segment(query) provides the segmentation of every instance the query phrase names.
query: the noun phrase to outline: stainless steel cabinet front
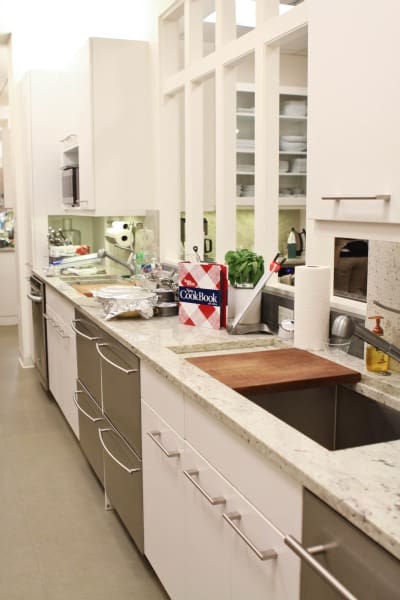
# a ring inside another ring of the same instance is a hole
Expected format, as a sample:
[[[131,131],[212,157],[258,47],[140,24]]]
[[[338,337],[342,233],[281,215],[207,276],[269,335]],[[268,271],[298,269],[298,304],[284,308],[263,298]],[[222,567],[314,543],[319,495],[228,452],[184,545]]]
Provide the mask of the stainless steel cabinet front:
[[[141,553],[144,553],[143,506],[142,465],[141,461],[111,426],[107,426],[99,430],[99,435],[103,448],[106,495],[109,501],[120,517],[126,528],[132,537]]]
[[[103,341],[97,344],[97,350],[101,359],[101,367],[103,411],[106,416],[140,458],[142,454],[141,427],[140,372],[140,361],[136,356],[114,340],[110,336],[106,336]]]
[[[101,383],[100,358],[96,350],[96,343],[101,342],[103,333],[92,321],[84,317],[77,309],[75,312],[75,318],[72,323],[72,327],[76,334],[77,362],[78,378],[84,385],[101,408]]]
[[[80,445],[87,459],[103,486],[104,482],[103,449],[99,437],[98,431],[101,427],[105,427],[106,422],[98,406],[79,381],[77,383],[77,390],[75,394],[75,403],[78,409],[79,419],[79,439]]]
[[[304,496],[303,541],[302,546],[295,541],[295,548],[303,560],[301,576],[301,598],[305,600],[338,600],[344,598],[363,600],[371,599],[394,600],[399,598],[400,582],[400,562],[393,556],[356,528],[340,515],[305,489]]]

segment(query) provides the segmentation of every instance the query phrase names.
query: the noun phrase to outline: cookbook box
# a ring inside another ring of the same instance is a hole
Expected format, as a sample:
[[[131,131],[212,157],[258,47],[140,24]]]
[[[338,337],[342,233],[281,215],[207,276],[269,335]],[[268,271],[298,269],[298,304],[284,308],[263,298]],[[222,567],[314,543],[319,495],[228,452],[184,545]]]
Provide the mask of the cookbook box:
[[[227,315],[227,267],[223,264],[188,262],[179,262],[179,322],[186,325],[199,326],[217,329],[226,327]]]

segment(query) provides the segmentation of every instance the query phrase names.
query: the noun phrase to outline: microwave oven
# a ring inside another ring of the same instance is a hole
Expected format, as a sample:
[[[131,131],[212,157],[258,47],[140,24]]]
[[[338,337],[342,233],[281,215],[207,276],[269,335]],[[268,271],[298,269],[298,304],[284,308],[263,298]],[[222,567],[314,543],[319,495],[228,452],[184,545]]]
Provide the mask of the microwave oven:
[[[75,165],[69,165],[62,168],[62,197],[64,205],[73,206],[80,206],[79,193],[79,167]]]

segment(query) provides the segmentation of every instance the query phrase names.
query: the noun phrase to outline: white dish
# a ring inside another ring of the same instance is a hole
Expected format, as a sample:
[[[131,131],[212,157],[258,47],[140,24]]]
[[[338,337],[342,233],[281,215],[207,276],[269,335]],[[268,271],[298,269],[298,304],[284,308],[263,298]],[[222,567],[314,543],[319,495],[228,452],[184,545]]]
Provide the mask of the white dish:
[[[282,151],[291,152],[301,152],[305,151],[307,146],[306,143],[302,142],[289,142],[282,140],[280,142],[280,148]]]
[[[302,135],[282,135],[281,137],[281,141],[292,142],[306,142],[306,136]]]
[[[303,100],[288,100],[283,103],[282,108],[282,114],[288,116],[306,116],[307,110],[306,102]]]

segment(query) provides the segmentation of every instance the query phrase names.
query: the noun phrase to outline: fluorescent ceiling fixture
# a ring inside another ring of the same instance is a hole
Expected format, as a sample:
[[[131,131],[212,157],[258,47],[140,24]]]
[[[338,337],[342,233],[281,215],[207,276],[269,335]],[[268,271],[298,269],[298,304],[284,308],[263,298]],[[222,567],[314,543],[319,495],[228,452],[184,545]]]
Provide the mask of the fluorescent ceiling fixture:
[[[256,3],[252,0],[236,0],[236,19],[237,25],[254,28],[256,24]],[[279,6],[279,14],[281,15],[293,9],[295,5],[281,4]],[[216,11],[212,11],[203,21],[207,23],[216,23]]]

